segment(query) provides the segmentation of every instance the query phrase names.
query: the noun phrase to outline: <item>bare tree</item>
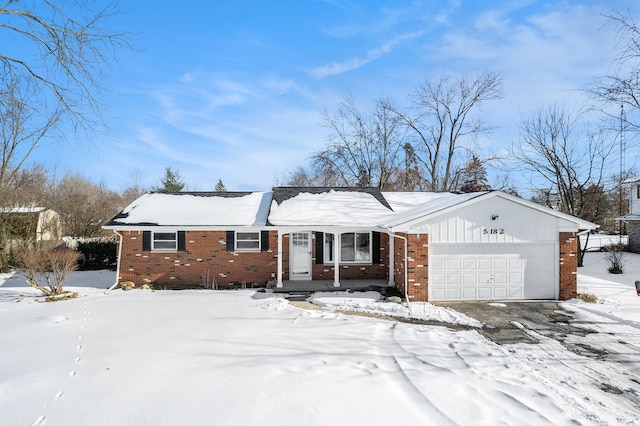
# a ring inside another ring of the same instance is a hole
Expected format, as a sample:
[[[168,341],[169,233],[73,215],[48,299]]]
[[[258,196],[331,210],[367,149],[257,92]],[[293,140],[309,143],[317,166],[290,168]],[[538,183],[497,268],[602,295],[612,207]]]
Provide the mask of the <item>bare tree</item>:
[[[50,197],[49,206],[60,213],[63,234],[75,237],[88,237],[99,236],[103,231],[101,227],[103,223],[114,215],[121,209],[122,201],[119,195],[105,187],[104,183],[95,184],[85,178],[75,175],[67,175],[54,184]]]
[[[532,172],[535,177],[541,179],[540,183],[530,182],[547,203],[554,203],[551,197],[557,197],[557,207],[561,211],[589,221],[596,221],[602,212],[600,208],[604,205],[603,176],[606,162],[613,149],[613,144],[601,133],[583,132],[578,128],[577,119],[578,114],[568,110],[565,105],[553,104],[541,109],[522,121],[520,135],[520,145],[513,150],[514,157],[521,160],[525,168]],[[581,256],[579,261],[580,267],[583,261]]]
[[[10,80],[9,84],[4,87],[0,86],[0,132],[2,155],[0,162],[0,203],[6,204],[6,199],[19,183],[20,173],[28,158],[47,133],[58,123],[61,111],[57,109],[49,111],[43,106],[43,102],[34,88],[20,84],[16,79]]]
[[[412,113],[398,113],[404,122],[412,131],[415,158],[425,170],[429,190],[436,191],[446,191],[455,189],[457,178],[465,164],[457,155],[459,149],[463,148],[465,141],[471,141],[478,136],[492,129],[473,113],[479,109],[484,102],[503,98],[502,78],[500,74],[486,71],[474,75],[444,76],[437,80],[425,79],[411,96],[413,107]]]
[[[589,91],[596,98],[608,104],[621,105],[627,106],[630,111],[640,111],[640,29],[631,13],[614,12],[605,16],[614,27],[616,32],[618,53],[613,60],[613,70],[611,74],[597,77]],[[640,125],[629,119],[628,126],[637,130]]]
[[[101,81],[105,64],[115,60],[117,48],[128,47],[126,33],[106,29],[107,22],[116,11],[113,5],[93,10],[95,4],[81,0],[52,1],[44,0],[38,2],[9,0],[0,4],[0,14],[2,21],[0,32],[5,40],[13,40],[0,48],[0,63],[3,69],[2,88],[17,85],[24,86],[48,100],[47,110],[39,109],[40,115],[53,117],[60,113],[67,118],[66,123],[91,129],[100,124],[102,107],[96,94],[101,91]]]
[[[331,132],[327,147],[313,155],[312,161],[317,171],[324,171],[339,178],[342,184],[363,187],[373,186],[384,189],[388,186],[393,176],[403,164],[405,130],[390,100],[382,98],[377,101],[371,114],[362,113],[351,97],[343,98],[338,111],[334,114],[325,113],[323,117],[324,124]]]

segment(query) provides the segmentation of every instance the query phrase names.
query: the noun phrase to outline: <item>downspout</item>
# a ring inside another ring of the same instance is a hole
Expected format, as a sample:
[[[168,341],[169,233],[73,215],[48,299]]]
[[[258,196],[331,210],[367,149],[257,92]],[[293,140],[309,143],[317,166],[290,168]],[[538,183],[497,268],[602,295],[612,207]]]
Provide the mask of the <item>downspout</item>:
[[[392,238],[398,238],[404,240],[404,290],[406,303],[410,313],[411,313],[411,309],[410,300],[408,294],[408,238],[398,235],[394,233],[389,229],[387,229],[388,235]],[[390,253],[390,256],[394,256],[394,253]]]
[[[117,260],[116,277],[115,282],[110,288],[105,291],[105,294],[107,294],[111,291],[116,287],[118,286],[119,282],[119,278],[121,262],[121,258],[123,241],[123,235],[119,233],[114,229],[113,231],[119,238],[119,246]]]

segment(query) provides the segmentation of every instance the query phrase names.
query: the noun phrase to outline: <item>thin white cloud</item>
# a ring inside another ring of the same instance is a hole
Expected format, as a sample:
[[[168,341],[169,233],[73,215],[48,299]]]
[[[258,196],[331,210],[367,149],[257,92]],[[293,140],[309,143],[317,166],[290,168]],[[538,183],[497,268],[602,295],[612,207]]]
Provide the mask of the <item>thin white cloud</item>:
[[[371,50],[363,57],[355,57],[339,63],[335,62],[311,70],[311,75],[319,79],[341,74],[355,70],[378,59],[392,50],[394,46],[402,42],[420,37],[426,32],[424,31],[418,31],[399,35],[384,43],[375,49]]]

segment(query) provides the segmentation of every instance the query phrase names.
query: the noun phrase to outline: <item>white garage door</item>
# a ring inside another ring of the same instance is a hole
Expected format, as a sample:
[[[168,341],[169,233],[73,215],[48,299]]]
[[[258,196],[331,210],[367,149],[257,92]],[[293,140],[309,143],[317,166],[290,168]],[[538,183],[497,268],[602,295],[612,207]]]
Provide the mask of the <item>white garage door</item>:
[[[431,244],[429,248],[429,300],[437,301],[466,300],[523,299],[557,299],[556,291],[558,284],[558,252],[556,243],[517,244],[485,243],[483,244]]]

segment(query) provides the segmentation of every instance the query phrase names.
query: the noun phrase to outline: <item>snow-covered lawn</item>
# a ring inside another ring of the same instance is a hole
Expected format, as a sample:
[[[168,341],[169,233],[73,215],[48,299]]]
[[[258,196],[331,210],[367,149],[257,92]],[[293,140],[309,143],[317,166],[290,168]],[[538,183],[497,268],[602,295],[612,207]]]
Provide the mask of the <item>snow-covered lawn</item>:
[[[410,315],[470,326],[460,332],[446,327],[408,324],[367,316],[346,315],[328,310],[313,311],[295,308],[278,296],[249,290],[229,291],[116,291],[104,294],[115,278],[113,271],[79,272],[72,274],[66,286],[79,293],[78,299],[46,304],[17,276],[3,275],[0,281],[0,344],[0,425],[45,425],[159,425],[192,424],[244,425],[531,424],[640,424],[640,298],[635,293],[633,282],[640,278],[640,255],[627,255],[627,273],[618,277],[606,273],[601,253],[587,253],[587,266],[579,271],[579,290],[599,296],[597,305],[573,300],[562,304],[576,313],[578,321],[600,331],[582,338],[595,347],[607,344],[624,358],[615,360],[577,355],[556,341],[541,337],[541,344],[495,345],[474,330],[475,321],[453,311],[426,304],[413,304]],[[377,294],[339,293],[317,296],[316,303],[330,307],[406,317],[410,313],[400,305],[376,301]]]

